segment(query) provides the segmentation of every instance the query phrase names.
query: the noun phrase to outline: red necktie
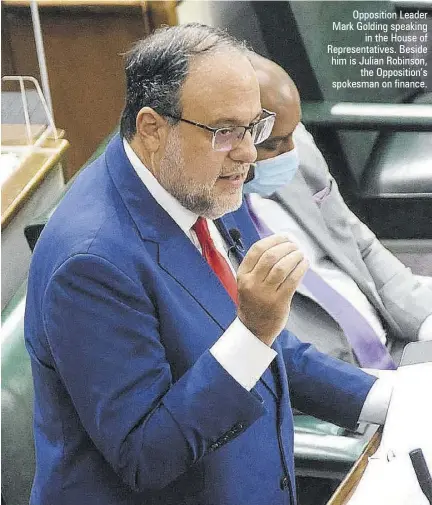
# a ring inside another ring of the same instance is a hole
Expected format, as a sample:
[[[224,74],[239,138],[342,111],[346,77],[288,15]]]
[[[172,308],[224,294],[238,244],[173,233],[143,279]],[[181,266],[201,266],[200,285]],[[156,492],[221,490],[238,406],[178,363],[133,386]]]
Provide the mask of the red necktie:
[[[207,223],[205,218],[199,217],[195,224],[192,228],[195,232],[201,246],[203,255],[206,260],[221,282],[230,296],[236,304],[238,303],[237,290],[237,285],[236,280],[227,262],[221,253],[216,248],[209,232]]]

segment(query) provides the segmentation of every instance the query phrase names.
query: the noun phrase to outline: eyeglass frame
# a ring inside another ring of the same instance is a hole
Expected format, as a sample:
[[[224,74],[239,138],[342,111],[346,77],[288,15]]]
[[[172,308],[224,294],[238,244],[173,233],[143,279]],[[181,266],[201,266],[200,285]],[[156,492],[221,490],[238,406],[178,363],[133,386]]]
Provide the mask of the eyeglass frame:
[[[196,122],[180,117],[173,116],[168,114],[164,114],[164,116],[193,125],[206,130],[212,132],[212,148],[216,151],[220,152],[224,152],[224,150],[216,150],[214,146],[215,144],[215,138],[218,131],[233,128],[244,128],[244,132],[236,147],[232,147],[229,150],[235,149],[243,140],[246,134],[246,131],[250,131],[252,135],[252,130],[256,125],[262,121],[268,120],[270,117],[276,118],[276,113],[263,108],[262,111],[269,115],[267,117],[261,118],[247,126],[240,125],[220,127],[219,128],[213,127],[197,122]],[[264,142],[268,137],[260,141],[260,143]],[[259,145],[259,144],[254,142],[254,145]]]

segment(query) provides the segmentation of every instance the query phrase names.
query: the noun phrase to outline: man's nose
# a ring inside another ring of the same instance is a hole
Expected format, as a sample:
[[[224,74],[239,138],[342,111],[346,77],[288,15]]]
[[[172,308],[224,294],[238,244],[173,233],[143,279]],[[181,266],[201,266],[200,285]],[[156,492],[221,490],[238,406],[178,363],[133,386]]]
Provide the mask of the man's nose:
[[[257,156],[257,150],[255,145],[254,145],[250,131],[246,131],[246,132],[242,140],[238,146],[230,151],[230,158],[234,161],[245,163],[252,163],[256,160]]]

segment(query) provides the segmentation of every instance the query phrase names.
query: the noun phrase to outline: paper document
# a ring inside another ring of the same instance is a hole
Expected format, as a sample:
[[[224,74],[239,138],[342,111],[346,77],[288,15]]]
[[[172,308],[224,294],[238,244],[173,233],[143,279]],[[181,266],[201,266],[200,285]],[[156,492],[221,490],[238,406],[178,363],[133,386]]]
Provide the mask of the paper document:
[[[400,367],[396,372],[396,379],[380,446],[374,456],[370,458],[365,472],[354,494],[348,503],[352,505],[430,505],[420,488],[409,456],[410,450],[422,448],[430,472],[432,471],[432,362]]]

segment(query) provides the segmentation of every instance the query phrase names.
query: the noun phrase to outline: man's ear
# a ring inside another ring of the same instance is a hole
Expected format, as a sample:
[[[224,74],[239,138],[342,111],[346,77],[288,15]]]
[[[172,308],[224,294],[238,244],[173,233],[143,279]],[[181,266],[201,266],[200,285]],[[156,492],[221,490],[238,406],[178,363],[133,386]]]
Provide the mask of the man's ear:
[[[146,150],[154,153],[164,146],[167,134],[167,124],[166,120],[150,107],[143,107],[138,113],[136,121],[136,132]]]

